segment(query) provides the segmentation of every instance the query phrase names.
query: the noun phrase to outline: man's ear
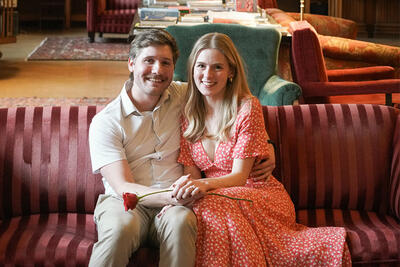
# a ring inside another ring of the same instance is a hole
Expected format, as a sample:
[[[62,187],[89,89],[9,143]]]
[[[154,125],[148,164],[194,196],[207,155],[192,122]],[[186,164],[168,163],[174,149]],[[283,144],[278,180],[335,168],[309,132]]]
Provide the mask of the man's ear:
[[[128,68],[130,72],[133,72],[135,61],[134,63],[134,59],[133,59],[130,57],[129,56],[128,63]]]

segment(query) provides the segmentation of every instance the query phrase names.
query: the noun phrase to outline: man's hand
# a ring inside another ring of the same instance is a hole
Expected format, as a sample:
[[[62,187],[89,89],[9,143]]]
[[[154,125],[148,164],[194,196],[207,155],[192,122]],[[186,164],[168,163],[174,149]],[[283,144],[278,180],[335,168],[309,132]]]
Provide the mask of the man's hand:
[[[272,172],[275,168],[275,156],[274,151],[272,148],[270,154],[267,158],[257,159],[254,164],[252,170],[250,174],[253,178],[252,178],[254,182],[256,182],[262,180],[266,180],[272,173]]]

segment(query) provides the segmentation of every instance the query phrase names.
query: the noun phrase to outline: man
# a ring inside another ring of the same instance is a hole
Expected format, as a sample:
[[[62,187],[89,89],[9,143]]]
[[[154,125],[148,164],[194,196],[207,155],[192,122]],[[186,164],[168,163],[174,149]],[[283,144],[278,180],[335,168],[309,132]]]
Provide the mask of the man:
[[[191,179],[183,175],[182,167],[176,161],[179,150],[179,118],[186,85],[172,81],[175,64],[178,57],[178,50],[174,38],[164,30],[150,30],[136,36],[132,43],[127,67],[131,73],[131,80],[126,82],[119,96],[93,118],[89,133],[89,139],[93,170],[102,174],[106,193],[99,196],[94,216],[98,232],[98,241],[94,246],[89,266],[126,266],[132,253],[138,249],[140,245],[147,242],[160,247],[160,266],[193,266],[195,261],[196,217],[188,206],[195,200],[190,195],[180,200],[172,197],[171,192],[154,194],[142,199],[137,207],[133,210],[125,212],[121,196],[124,191],[141,195],[173,187],[173,183],[181,179]],[[260,179],[269,175],[274,167],[274,158],[254,168],[256,173],[261,173]],[[163,207],[168,207],[160,213]]]

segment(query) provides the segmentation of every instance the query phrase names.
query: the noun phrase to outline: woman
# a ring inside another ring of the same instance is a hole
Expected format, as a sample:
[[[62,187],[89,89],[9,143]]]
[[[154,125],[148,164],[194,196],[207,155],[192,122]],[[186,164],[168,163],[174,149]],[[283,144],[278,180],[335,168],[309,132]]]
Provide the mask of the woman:
[[[253,181],[249,173],[255,161],[275,152],[267,140],[269,139],[265,129],[261,106],[258,100],[251,94],[247,84],[242,62],[236,49],[228,36],[218,33],[211,33],[203,36],[197,41],[191,53],[188,64],[188,91],[182,119],[181,151],[178,161],[184,165],[185,173],[190,175],[177,181],[172,195],[179,199],[189,194],[204,197],[195,202],[193,208],[197,216],[198,226],[196,266],[278,266],[308,266],[314,264],[320,266],[351,265],[350,257],[345,241],[345,229],[332,227],[310,228],[296,224],[294,207],[284,187],[272,175],[265,181]],[[211,192],[249,200],[253,202],[230,200],[205,193]],[[201,179],[202,170],[206,177]]]

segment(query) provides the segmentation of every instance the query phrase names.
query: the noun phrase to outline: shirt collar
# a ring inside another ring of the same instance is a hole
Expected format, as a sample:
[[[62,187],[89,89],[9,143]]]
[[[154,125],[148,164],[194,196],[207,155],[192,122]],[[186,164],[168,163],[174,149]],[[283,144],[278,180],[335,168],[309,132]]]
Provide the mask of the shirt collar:
[[[122,106],[122,110],[123,114],[125,117],[131,114],[137,115],[141,115],[141,113],[136,107],[131,100],[128,94],[128,90],[131,90],[133,83],[131,80],[127,80],[129,81],[126,81],[123,87],[120,95],[121,97]],[[168,87],[164,92],[161,97],[159,101],[155,107],[153,111],[157,110],[161,105],[170,99],[170,88]]]

